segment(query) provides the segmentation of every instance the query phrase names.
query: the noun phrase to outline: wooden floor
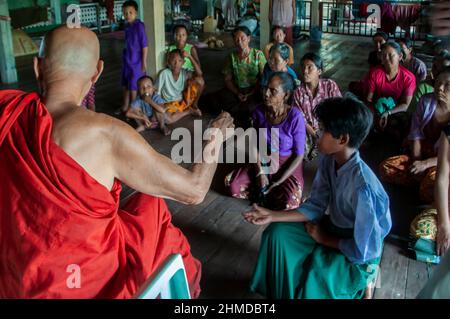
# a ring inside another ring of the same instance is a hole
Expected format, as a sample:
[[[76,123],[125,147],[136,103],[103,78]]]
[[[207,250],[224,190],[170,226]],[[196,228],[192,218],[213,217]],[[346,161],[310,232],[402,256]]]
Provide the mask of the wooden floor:
[[[211,188],[202,204],[195,206],[187,206],[168,200],[168,205],[172,213],[174,224],[182,230],[189,240],[194,255],[202,262],[203,268],[201,298],[261,298],[248,292],[248,284],[256,259],[263,228],[244,222],[241,213],[249,209],[249,202],[242,200],[234,199],[224,195],[223,177],[235,167],[230,164],[220,164]],[[408,256],[406,242],[410,221],[420,210],[417,191],[390,187],[385,186],[391,197],[391,206],[393,221],[393,229],[386,242],[380,269],[379,284],[375,292],[375,298],[414,298],[429,277],[431,268],[424,263],[415,261]],[[295,70],[298,71],[299,58],[308,51],[319,52],[324,60],[326,69],[325,76],[333,78],[344,92],[350,81],[361,79],[367,70],[366,58],[371,47],[369,39],[325,34],[321,46],[304,42],[295,44]],[[102,58],[105,62],[105,70],[97,85],[97,111],[110,114],[120,106],[121,96],[120,78],[123,37],[120,33],[105,35],[101,37]],[[206,49],[199,51],[207,85],[206,93],[222,87],[221,71],[224,59],[231,50],[227,49],[221,51]],[[30,91],[37,89],[32,70],[30,56],[17,59],[19,83],[14,85],[0,85],[0,89],[15,88]],[[375,142],[361,149],[362,156],[374,170],[381,160],[396,153],[387,143]],[[170,156],[172,146],[178,143],[154,130],[142,133],[146,140],[157,150],[165,155]],[[316,163],[310,163],[305,166],[305,195],[308,195],[316,167]],[[193,129],[193,118],[186,118],[176,125]],[[125,186],[121,198],[125,198],[134,191]],[[226,35],[226,44],[231,45],[230,36]],[[209,119],[207,115],[204,120],[205,127]]]

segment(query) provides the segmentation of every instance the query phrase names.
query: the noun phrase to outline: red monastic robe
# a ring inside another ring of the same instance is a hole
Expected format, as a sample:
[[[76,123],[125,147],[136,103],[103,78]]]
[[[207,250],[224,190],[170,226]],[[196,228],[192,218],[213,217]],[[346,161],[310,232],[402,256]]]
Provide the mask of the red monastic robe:
[[[164,200],[143,194],[137,194],[128,200],[123,208],[119,208],[120,181],[116,180],[111,191],[96,181],[60,147],[52,141],[52,118],[36,93],[29,94],[19,91],[0,91],[0,298],[128,298],[133,296],[143,283],[171,253],[182,253],[192,297],[199,297],[201,265],[190,253],[190,246],[181,231],[172,225],[170,214]]]

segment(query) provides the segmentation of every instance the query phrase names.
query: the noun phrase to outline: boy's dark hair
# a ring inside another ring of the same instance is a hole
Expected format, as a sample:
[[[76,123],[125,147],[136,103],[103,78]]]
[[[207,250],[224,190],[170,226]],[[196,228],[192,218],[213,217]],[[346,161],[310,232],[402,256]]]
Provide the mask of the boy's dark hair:
[[[174,55],[179,55],[183,60],[183,51],[177,48],[172,50],[168,53],[168,59],[169,59]]]
[[[233,31],[232,34],[233,38],[237,32],[242,32],[248,36],[251,36],[251,33],[249,29],[245,26],[240,26],[236,27]]]
[[[187,35],[189,35],[189,32],[187,26],[183,24],[178,24],[174,26],[173,29],[173,34],[175,34],[178,29],[185,29]]]
[[[148,75],[145,75],[141,77],[137,80],[137,82],[138,88],[140,84],[143,80],[148,79],[153,83],[154,83],[154,81],[152,77]]]
[[[323,126],[325,131],[330,133],[336,139],[344,135],[349,134],[349,139],[348,146],[353,148],[358,149],[370,131],[373,121],[373,116],[370,110],[361,102],[352,98],[329,98],[320,103],[316,108],[315,114],[319,121]]]
[[[123,9],[127,7],[134,7],[135,10],[138,11],[138,5],[136,1],[132,0],[128,0],[123,3],[122,8]]]
[[[310,52],[311,53],[306,53],[301,59],[300,63],[302,64],[305,60],[309,60],[313,62],[318,69],[323,71],[323,61],[321,57],[318,54]]]
[[[374,38],[378,36],[382,37],[385,41],[388,41],[389,37],[390,36],[386,33],[382,31],[379,31],[377,32],[371,37]]]

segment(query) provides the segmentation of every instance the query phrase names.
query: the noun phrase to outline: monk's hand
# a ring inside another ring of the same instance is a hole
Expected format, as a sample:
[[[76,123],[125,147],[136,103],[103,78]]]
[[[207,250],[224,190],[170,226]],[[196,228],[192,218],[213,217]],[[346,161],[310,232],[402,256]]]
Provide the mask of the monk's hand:
[[[317,224],[310,222],[306,222],[305,225],[306,230],[308,233],[317,243],[322,244],[326,235],[321,226]]]
[[[417,175],[424,172],[427,168],[428,170],[428,165],[426,160],[422,161],[417,160],[413,162],[410,167],[410,172],[415,175]]]
[[[222,112],[217,118],[212,121],[209,127],[213,129],[217,129],[221,132],[223,139],[223,141],[225,141],[234,135],[234,127],[235,129],[234,120],[228,112]]]
[[[445,225],[439,225],[437,230],[436,243],[436,248],[437,254],[441,256],[445,254],[446,252],[450,247],[450,224],[446,223]]]
[[[273,220],[273,214],[271,210],[264,208],[261,207],[256,204],[253,204],[253,207],[251,211],[244,213],[243,214],[245,220],[250,223],[257,225],[265,225],[271,223]]]

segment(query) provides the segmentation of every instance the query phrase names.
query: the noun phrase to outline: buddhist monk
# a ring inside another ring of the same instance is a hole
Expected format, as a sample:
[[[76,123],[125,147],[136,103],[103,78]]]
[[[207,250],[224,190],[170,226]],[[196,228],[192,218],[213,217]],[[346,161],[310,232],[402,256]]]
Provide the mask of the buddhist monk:
[[[73,29],[63,26],[52,31],[45,37],[39,56],[34,59],[34,70],[41,94],[12,90],[0,91],[0,298],[132,298],[144,282],[171,253],[182,254],[192,297],[199,297],[201,265],[191,254],[189,244],[181,231],[172,225],[170,212],[162,198],[169,198],[187,204],[198,204],[203,200],[210,186],[217,164],[218,153],[211,152],[212,159],[195,165],[188,171],[158,153],[129,125],[104,114],[98,114],[79,106],[92,85],[99,79],[104,64],[99,58],[99,43],[95,34],[86,28]],[[229,113],[223,113],[210,124],[216,131],[204,145],[211,149],[219,148],[234,125]],[[139,191],[119,208],[120,181]]]

